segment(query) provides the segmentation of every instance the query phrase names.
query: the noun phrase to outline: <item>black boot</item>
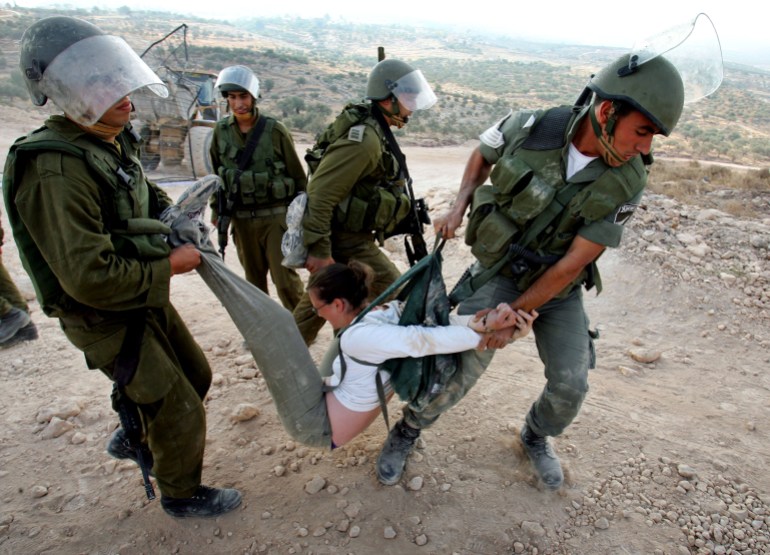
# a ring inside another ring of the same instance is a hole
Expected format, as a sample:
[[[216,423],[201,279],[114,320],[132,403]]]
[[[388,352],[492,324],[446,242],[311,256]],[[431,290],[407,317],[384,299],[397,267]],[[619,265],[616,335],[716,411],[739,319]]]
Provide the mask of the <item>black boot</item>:
[[[129,459],[139,464],[138,456],[135,450],[130,447],[128,440],[125,435],[123,428],[117,428],[108,442],[106,448],[108,454],[114,458],[119,459]],[[145,444],[143,454],[148,471],[151,471],[154,461],[151,453]]]
[[[199,485],[192,497],[186,498],[173,498],[162,495],[161,504],[166,513],[177,518],[196,517],[215,517],[226,513],[238,507],[241,502],[241,493],[235,489],[215,488]]]
[[[412,452],[415,443],[420,434],[420,430],[409,427],[402,419],[397,422],[390,431],[377,460],[376,469],[378,480],[385,485],[394,485],[400,480],[403,473],[408,455]]]
[[[560,462],[547,438],[539,436],[532,431],[526,423],[525,423],[521,430],[520,436],[523,445],[537,473],[544,484],[548,489],[555,490],[559,489],[563,482],[563,473]]]

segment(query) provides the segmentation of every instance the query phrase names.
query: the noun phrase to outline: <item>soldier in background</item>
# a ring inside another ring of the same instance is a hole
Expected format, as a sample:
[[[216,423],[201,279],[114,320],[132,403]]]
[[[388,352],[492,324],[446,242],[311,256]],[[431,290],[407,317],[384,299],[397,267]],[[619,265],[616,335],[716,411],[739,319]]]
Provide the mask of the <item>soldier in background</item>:
[[[410,214],[411,202],[405,187],[405,162],[389,127],[403,128],[414,111],[431,108],[436,101],[436,96],[421,72],[405,62],[388,58],[378,63],[369,75],[365,102],[348,105],[320,136],[306,158],[312,171],[308,189],[307,214],[303,221],[303,238],[308,251],[306,269],[313,273],[335,262],[346,264],[351,260],[362,262],[374,270],[375,280],[372,286],[372,294],[377,296],[400,276],[398,269],[380,249],[376,241],[380,241]],[[324,323],[306,293],[294,311],[295,322],[307,344],[312,343]]]
[[[305,190],[307,182],[302,163],[296,153],[292,136],[282,123],[259,112],[256,101],[259,96],[259,81],[252,71],[243,65],[225,67],[219,74],[215,86],[226,100],[231,114],[218,122],[214,130],[210,151],[214,171],[223,181],[224,189],[212,199],[212,223],[223,233],[227,233],[226,225],[220,218],[227,218],[232,226],[232,233],[238,256],[247,280],[269,295],[267,277],[269,271],[282,305],[292,312],[302,296],[304,289],[300,278],[295,270],[282,266],[281,240],[287,228],[285,223],[287,207],[298,193]],[[222,241],[227,239],[220,236],[220,245],[223,250]]]

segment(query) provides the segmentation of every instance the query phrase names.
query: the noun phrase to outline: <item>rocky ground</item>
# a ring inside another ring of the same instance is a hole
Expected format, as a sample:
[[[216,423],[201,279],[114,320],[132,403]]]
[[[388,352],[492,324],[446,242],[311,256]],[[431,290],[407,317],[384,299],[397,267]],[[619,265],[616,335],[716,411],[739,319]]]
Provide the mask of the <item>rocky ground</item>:
[[[650,194],[629,226],[622,248],[605,254],[600,262],[605,288],[602,295],[586,294],[586,308],[601,337],[596,343],[598,364],[591,374],[591,391],[577,420],[554,444],[568,475],[565,487],[555,494],[540,489],[515,437],[524,414],[543,386],[542,367],[530,337],[501,352],[471,394],[423,435],[399,486],[381,487],[374,476],[373,462],[387,431],[380,419],[350,445],[332,452],[298,446],[283,432],[260,374],[222,307],[194,273],[173,278],[173,300],[206,353],[216,375],[207,403],[208,435],[204,474],[205,483],[238,487],[245,494],[242,508],[216,520],[173,520],[164,514],[157,501],[146,502],[136,466],[108,458],[103,445],[118,422],[108,403],[109,383],[97,372],[87,371],[81,356],[33,303],[40,340],[0,351],[0,554],[264,553],[275,554],[389,553],[460,554],[770,554],[770,482],[765,465],[770,456],[770,377],[767,372],[770,357],[770,212],[767,195],[745,200],[764,208],[764,218],[749,221]],[[469,147],[406,148],[417,187],[437,213],[446,207],[459,180]],[[451,286],[469,262],[468,248],[458,238],[445,248],[445,276]],[[3,260],[30,299],[33,293],[12,243],[4,247]],[[332,334],[326,327],[310,352],[319,361]],[[406,268],[401,246],[392,241],[385,247],[401,267]],[[235,255],[227,262],[240,273]],[[393,400],[390,409],[397,417],[399,403]]]

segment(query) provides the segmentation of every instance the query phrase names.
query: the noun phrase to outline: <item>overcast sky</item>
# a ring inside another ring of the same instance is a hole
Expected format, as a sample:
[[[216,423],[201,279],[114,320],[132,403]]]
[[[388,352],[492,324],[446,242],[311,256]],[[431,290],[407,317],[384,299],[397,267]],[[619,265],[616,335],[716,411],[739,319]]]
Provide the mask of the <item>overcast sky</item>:
[[[95,5],[105,8],[129,7],[136,10],[155,9],[218,19],[232,19],[264,16],[289,15],[310,18],[328,16],[356,22],[404,23],[416,26],[443,23],[530,39],[602,46],[631,47],[635,41],[677,24],[693,19],[700,12],[707,13],[718,31],[725,59],[732,61],[745,61],[746,53],[765,54],[765,59],[770,58],[770,3],[761,0],[752,2],[752,8],[747,0],[646,0],[642,2],[581,2],[564,0],[488,2],[478,4],[482,9],[473,11],[471,2],[400,1],[390,2],[373,2],[337,0],[290,0],[286,2],[231,0],[220,3],[209,0],[121,0],[73,0],[57,3],[50,0],[16,0],[16,5],[28,7],[57,5],[90,8]],[[491,6],[500,6],[493,14]]]

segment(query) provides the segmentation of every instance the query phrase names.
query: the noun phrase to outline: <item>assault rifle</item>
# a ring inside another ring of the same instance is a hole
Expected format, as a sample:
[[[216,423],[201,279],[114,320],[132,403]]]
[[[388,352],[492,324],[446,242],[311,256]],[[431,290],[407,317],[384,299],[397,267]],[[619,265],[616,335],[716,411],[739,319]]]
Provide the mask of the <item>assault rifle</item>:
[[[156,498],[153,486],[149,478],[149,473],[153,464],[153,457],[147,445],[141,441],[142,433],[142,425],[137,405],[123,393],[117,383],[114,383],[111,397],[113,410],[117,412],[126,440],[126,446],[132,451],[141,470],[146,495],[150,501]]]
[[[228,242],[228,234],[232,216],[232,212],[233,202],[229,198],[223,185],[216,191],[217,199],[217,223],[216,223],[219,252],[224,261],[225,256],[225,252]]]
[[[411,267],[413,266],[420,260],[428,254],[428,250],[424,237],[424,230],[423,226],[431,224],[427,203],[424,198],[415,199],[411,178],[406,179],[406,188],[408,196],[411,202],[411,206],[409,215],[401,221],[393,231],[387,235],[388,237],[396,235],[405,235],[404,240],[405,251]]]

